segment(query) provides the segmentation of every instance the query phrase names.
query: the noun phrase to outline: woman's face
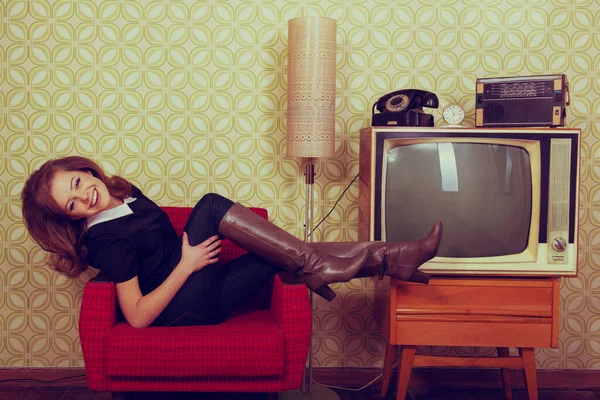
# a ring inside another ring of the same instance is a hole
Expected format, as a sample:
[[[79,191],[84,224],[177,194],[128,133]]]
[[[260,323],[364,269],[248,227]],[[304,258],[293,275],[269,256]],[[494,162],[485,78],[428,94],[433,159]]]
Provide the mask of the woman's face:
[[[57,171],[54,175],[51,184],[51,195],[58,205],[65,213],[69,217],[74,220],[93,216],[104,210],[112,208],[118,204],[115,199],[111,197],[107,187],[102,181],[93,176],[91,172],[85,171]]]

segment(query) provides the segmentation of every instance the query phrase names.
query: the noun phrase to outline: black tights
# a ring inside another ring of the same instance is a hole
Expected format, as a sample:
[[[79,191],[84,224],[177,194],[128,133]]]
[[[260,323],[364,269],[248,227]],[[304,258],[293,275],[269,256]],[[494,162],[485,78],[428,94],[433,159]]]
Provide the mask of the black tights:
[[[281,269],[250,253],[222,265],[211,264],[192,274],[177,293],[174,298],[153,324],[161,326],[206,325],[219,323],[228,318],[242,302],[259,289]],[[188,235],[190,245],[196,245],[217,234],[220,222],[225,214],[234,203],[230,200],[217,194],[206,194],[195,206],[184,228]]]

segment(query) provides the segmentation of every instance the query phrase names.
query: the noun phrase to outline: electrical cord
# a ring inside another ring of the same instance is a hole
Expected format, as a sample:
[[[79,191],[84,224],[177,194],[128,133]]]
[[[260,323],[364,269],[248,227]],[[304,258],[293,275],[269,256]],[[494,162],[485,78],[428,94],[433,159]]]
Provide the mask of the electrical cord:
[[[350,188],[359,175],[357,174],[353,179],[347,186],[331,208],[327,215],[325,215],[319,223],[313,228],[311,232],[308,233],[307,237],[310,237],[312,233],[313,232],[317,229],[320,224],[326,220],[326,219],[333,211],[348,189]]]
[[[326,385],[318,382],[313,379],[312,382],[321,386],[327,387],[332,389],[336,389],[348,391],[361,391],[369,387],[374,384],[381,378],[382,378],[383,374],[380,374],[372,380],[370,382],[359,388],[353,388],[341,387],[333,385]]]

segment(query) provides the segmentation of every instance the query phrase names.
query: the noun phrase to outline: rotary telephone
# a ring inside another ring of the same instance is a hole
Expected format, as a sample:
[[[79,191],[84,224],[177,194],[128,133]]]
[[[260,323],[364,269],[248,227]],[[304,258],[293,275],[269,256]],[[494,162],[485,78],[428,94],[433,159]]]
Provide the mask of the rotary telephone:
[[[389,93],[383,96],[373,105],[372,114],[372,126],[425,126],[434,127],[434,121],[433,115],[424,112],[422,107],[433,108],[438,108],[439,102],[437,95],[428,91],[416,89],[405,89]]]

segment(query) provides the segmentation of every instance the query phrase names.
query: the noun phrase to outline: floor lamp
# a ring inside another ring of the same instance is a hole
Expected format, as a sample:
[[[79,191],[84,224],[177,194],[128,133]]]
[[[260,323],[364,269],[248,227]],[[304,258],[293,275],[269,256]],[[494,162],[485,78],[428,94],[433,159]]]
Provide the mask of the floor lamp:
[[[336,20],[322,17],[300,17],[288,20],[288,94],[286,152],[286,156],[306,159],[304,176],[306,184],[305,228],[304,233],[305,241],[312,241],[314,190],[314,168],[313,159],[321,157],[334,157],[335,131],[336,52]],[[308,358],[309,384],[306,390],[306,376],[301,391],[291,391],[280,394],[279,400],[302,399],[339,399],[336,393],[330,389],[320,385],[312,385],[312,339],[311,337]],[[310,293],[311,307],[313,293]]]

